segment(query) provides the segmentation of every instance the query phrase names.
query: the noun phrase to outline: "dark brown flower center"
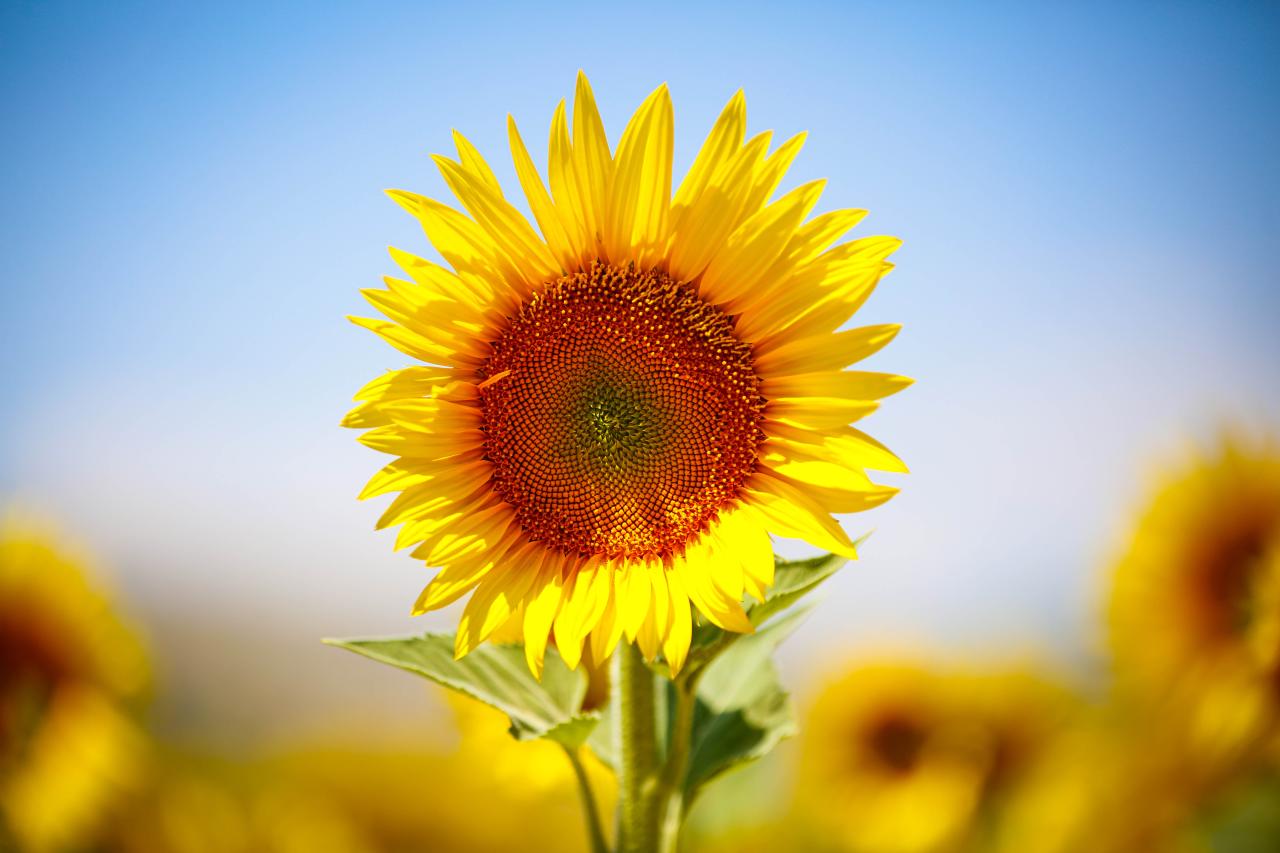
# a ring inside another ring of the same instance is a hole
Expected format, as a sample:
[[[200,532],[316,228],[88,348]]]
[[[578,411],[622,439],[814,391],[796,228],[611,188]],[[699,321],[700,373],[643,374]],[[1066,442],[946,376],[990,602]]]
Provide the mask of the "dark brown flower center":
[[[512,318],[480,372],[486,455],[494,466],[493,487],[514,509],[527,536],[561,552],[614,558],[666,557],[682,552],[736,497],[756,465],[764,406],[748,345],[736,337],[732,318],[701,300],[692,288],[657,271],[639,272],[597,262],[590,270],[562,277],[531,298]]]
[[[928,736],[919,722],[904,716],[891,714],[878,721],[866,734],[866,747],[879,764],[894,774],[908,774],[915,768]]]

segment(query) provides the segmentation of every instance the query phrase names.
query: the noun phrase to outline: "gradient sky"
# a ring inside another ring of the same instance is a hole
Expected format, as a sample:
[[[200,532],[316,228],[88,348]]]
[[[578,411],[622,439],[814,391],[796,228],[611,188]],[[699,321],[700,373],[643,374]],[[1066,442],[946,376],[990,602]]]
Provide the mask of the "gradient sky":
[[[305,708],[312,722],[407,695],[410,680],[318,646],[320,635],[394,633],[447,623],[404,615],[428,574],[370,529],[381,508],[353,500],[380,460],[336,426],[354,389],[402,357],[342,317],[367,311],[357,292],[392,271],[387,244],[431,256],[417,225],[380,192],[389,186],[442,195],[428,152],[449,150],[451,127],[463,131],[513,186],[503,119],[513,112],[540,163],[551,113],[581,67],[591,76],[612,141],[644,94],[666,80],[675,99],[677,174],[682,173],[722,105],[741,86],[747,93],[751,131],[811,132],[787,185],[829,177],[821,208],[870,208],[859,234],[892,233],[906,239],[897,266],[857,322],[903,322],[905,331],[873,364],[919,380],[867,424],[913,466],[902,495],[884,509],[846,520],[852,532],[877,531],[785,653],[796,684],[839,655],[892,642],[960,652],[1041,649],[1070,661],[1088,654],[1096,583],[1152,468],[1224,423],[1280,424],[1280,282],[1275,271],[1280,225],[1280,8],[1272,4],[774,4],[612,6],[228,4],[181,11],[167,6],[4,3],[0,10],[1,140],[0,315],[0,493],[44,509],[97,552],[160,646],[174,725],[261,726]],[[247,684],[234,700],[218,687],[230,677]]]

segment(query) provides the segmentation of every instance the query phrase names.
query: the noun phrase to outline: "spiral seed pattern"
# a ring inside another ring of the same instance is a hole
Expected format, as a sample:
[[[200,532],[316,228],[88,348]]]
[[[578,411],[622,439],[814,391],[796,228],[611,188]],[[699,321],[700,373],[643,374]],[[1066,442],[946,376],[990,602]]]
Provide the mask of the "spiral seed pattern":
[[[493,465],[493,487],[514,509],[525,534],[552,549],[582,556],[636,559],[676,556],[736,500],[741,487],[755,469],[765,404],[752,363],[750,345],[736,338],[732,317],[701,300],[694,289],[657,271],[641,272],[598,262],[589,270],[562,277],[528,300],[511,318],[479,373],[486,456]]]

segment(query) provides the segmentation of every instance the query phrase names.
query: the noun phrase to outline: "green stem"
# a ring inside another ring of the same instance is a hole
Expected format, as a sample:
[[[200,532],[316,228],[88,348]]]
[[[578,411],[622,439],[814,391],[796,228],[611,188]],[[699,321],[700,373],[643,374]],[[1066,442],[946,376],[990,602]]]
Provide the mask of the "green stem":
[[[604,834],[597,803],[578,750],[565,747],[565,751],[573,768],[576,777],[583,806],[592,853],[610,853]]]
[[[653,793],[657,763],[654,676],[644,663],[640,652],[634,645],[624,642],[618,647],[615,676],[613,680],[614,702],[617,713],[617,753],[620,757],[618,819],[618,853],[652,853],[656,851],[657,829],[653,813]]]
[[[692,674],[690,678],[675,680],[676,701],[675,718],[667,757],[659,784],[657,795],[659,846],[660,853],[678,853],[680,833],[685,814],[684,790],[689,764],[694,711],[695,713],[697,676]]]

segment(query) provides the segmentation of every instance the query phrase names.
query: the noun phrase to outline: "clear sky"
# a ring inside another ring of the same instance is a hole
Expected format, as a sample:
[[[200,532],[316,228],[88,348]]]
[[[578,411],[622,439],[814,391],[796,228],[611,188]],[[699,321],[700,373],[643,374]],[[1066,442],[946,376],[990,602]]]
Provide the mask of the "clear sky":
[[[0,400],[0,494],[41,506],[96,550],[163,647],[168,678],[191,698],[175,717],[228,726],[262,718],[262,707],[337,707],[399,695],[403,681],[316,645],[317,636],[399,632],[431,625],[404,616],[428,574],[370,529],[380,509],[353,499],[380,460],[337,426],[353,390],[401,357],[342,318],[366,310],[356,291],[393,271],[385,246],[431,253],[415,223],[380,193],[389,186],[442,195],[428,152],[449,150],[451,127],[465,132],[510,183],[504,119],[513,112],[540,163],[552,110],[582,67],[591,76],[612,141],[646,92],[666,80],[675,99],[677,172],[684,170],[723,102],[744,87],[752,130],[811,133],[789,181],[830,178],[822,206],[870,208],[861,232],[904,237],[897,267],[857,321],[905,323],[905,331],[874,363],[919,380],[867,423],[914,468],[890,506],[846,521],[852,531],[878,530],[787,652],[798,683],[831,646],[852,650],[890,641],[961,650],[1041,647],[1070,660],[1087,651],[1093,585],[1153,465],[1222,422],[1280,425],[1280,158],[1280,7],[1268,3],[676,5],[209,4],[183,11],[165,5],[5,3],[0,8],[0,283]],[[252,680],[241,704],[217,698],[220,677]]]

